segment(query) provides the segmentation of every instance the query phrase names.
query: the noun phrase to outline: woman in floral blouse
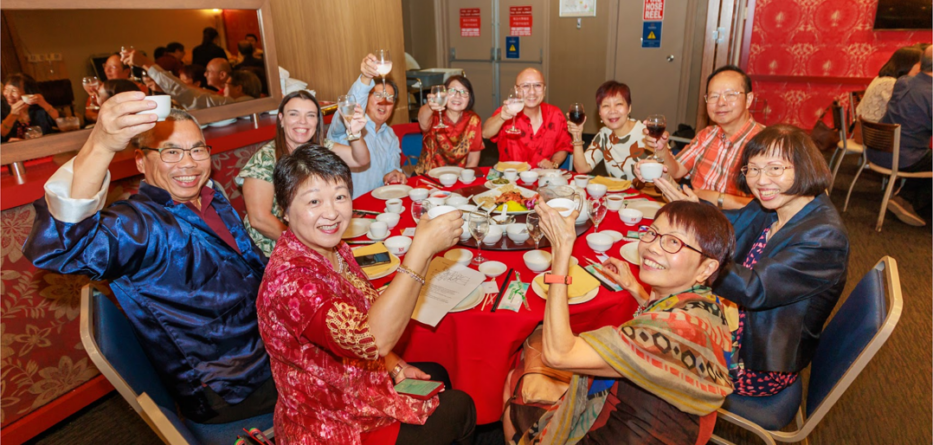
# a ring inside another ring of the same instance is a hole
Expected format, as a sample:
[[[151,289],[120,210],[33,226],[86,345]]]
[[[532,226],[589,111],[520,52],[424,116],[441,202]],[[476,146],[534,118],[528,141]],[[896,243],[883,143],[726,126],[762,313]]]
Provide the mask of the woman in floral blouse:
[[[471,168],[478,166],[483,145],[482,134],[482,120],[472,109],[475,99],[470,81],[465,77],[457,75],[449,77],[445,83],[447,91],[447,100],[446,109],[432,102],[433,95],[428,95],[428,103],[420,108],[418,115],[419,126],[424,134],[422,151],[415,172],[422,175],[434,168],[449,165]],[[441,118],[448,128],[435,129]]]
[[[409,321],[432,256],[458,242],[462,222],[459,211],[420,221],[412,244],[389,287],[380,295],[369,282],[342,237],[352,217],[352,184],[349,166],[330,150],[310,144],[300,147],[277,163],[274,174],[275,197],[290,226],[283,232],[267,266],[257,301],[258,326],[271,360],[272,374],[280,395],[274,417],[278,445],[322,443],[347,444],[374,443],[407,443],[430,444],[471,443],[476,410],[468,394],[449,389],[425,401],[397,393],[393,386],[404,379],[443,380],[444,370],[438,365],[407,364],[392,351]]]
[[[630,118],[632,108],[631,92],[628,86],[613,80],[601,84],[596,93],[597,110],[601,121],[604,125],[599,131],[588,148],[584,151],[582,138],[583,124],[576,125],[568,121],[568,130],[573,138],[574,153],[573,157],[574,169],[580,173],[589,173],[601,162],[605,162],[607,173],[614,177],[629,180],[635,179],[631,168],[638,160],[646,157],[643,131],[645,127],[643,123]]]

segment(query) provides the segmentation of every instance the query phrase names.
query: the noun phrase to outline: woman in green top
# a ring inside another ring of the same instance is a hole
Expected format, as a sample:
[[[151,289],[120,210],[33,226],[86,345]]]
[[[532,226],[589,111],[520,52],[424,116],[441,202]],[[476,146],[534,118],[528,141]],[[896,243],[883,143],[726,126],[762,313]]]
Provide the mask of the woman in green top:
[[[249,160],[235,179],[236,184],[242,188],[247,214],[244,218],[244,224],[251,238],[267,257],[271,255],[276,242],[287,226],[283,218],[283,211],[274,200],[273,173],[276,162],[289,154],[299,146],[312,140],[331,149],[343,159],[351,168],[364,166],[369,163],[369,151],[362,138],[353,141],[348,145],[337,144],[323,138],[323,119],[318,102],[308,91],[302,90],[285,95],[279,107],[277,117],[277,131],[275,139],[262,146]],[[352,133],[359,133],[366,123],[361,107],[357,107],[350,124]]]

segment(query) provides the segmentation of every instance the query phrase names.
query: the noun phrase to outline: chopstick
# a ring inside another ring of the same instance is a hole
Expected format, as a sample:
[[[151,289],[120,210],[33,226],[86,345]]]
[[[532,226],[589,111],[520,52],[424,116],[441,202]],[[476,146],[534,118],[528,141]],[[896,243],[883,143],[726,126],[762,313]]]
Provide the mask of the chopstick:
[[[349,245],[359,245],[374,244],[382,241],[362,240],[359,240],[355,241],[344,241]]]
[[[379,212],[364,210],[354,209],[353,212],[358,214],[365,215],[378,215],[381,213]]]
[[[588,262],[592,265],[593,265],[596,270],[602,271],[604,269],[603,268],[602,264],[595,261],[589,258],[584,258]],[[604,274],[603,273],[603,277],[615,284],[621,286],[621,284],[620,284],[610,277]],[[612,290],[611,288],[608,289]]]
[[[442,188],[444,187],[441,183],[428,176],[424,176],[424,175],[420,178],[422,181],[426,181],[434,184]]]
[[[514,269],[510,268],[507,273],[506,277],[503,283],[495,300],[494,300],[492,308],[490,312],[493,313],[496,311],[497,307],[500,303],[503,296],[505,290],[508,286],[509,280],[514,270]]]

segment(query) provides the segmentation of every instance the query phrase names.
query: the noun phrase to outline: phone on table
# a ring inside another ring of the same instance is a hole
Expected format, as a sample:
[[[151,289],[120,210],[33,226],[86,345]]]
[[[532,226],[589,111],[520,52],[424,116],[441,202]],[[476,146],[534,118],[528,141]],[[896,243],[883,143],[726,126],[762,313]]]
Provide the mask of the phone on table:
[[[408,378],[395,385],[396,392],[407,395],[420,400],[426,400],[431,398],[445,388],[443,382],[424,380],[419,380]]]
[[[367,267],[381,264],[390,263],[390,257],[388,252],[375,253],[377,254],[360,256],[356,258],[357,263],[362,267]]]

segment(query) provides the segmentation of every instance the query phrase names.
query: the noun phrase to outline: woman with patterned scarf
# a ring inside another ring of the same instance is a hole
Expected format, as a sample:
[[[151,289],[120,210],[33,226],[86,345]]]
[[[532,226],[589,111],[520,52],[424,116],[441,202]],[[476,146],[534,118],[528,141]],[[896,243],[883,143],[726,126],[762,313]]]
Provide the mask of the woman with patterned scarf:
[[[720,300],[709,288],[732,253],[734,244],[733,231],[727,219],[714,207],[696,203],[678,202],[662,207],[650,228],[642,234],[638,249],[641,260],[640,280],[651,288],[650,293],[643,291],[625,264],[611,259],[602,269],[626,289],[641,290],[632,294],[641,304],[633,319],[623,324],[574,335],[570,326],[566,284],[550,284],[543,327],[542,351],[545,364],[555,369],[574,372],[567,391],[557,403],[546,409],[539,409],[540,416],[509,416],[516,406],[506,408],[504,421],[507,438],[521,444],[591,444],[706,443],[715,423],[715,414],[732,387],[724,354],[731,350],[731,338]],[[553,246],[552,277],[546,281],[556,283],[569,274],[570,255],[576,236],[574,230],[575,215],[564,218],[544,203],[535,208],[541,216],[542,227]]]

